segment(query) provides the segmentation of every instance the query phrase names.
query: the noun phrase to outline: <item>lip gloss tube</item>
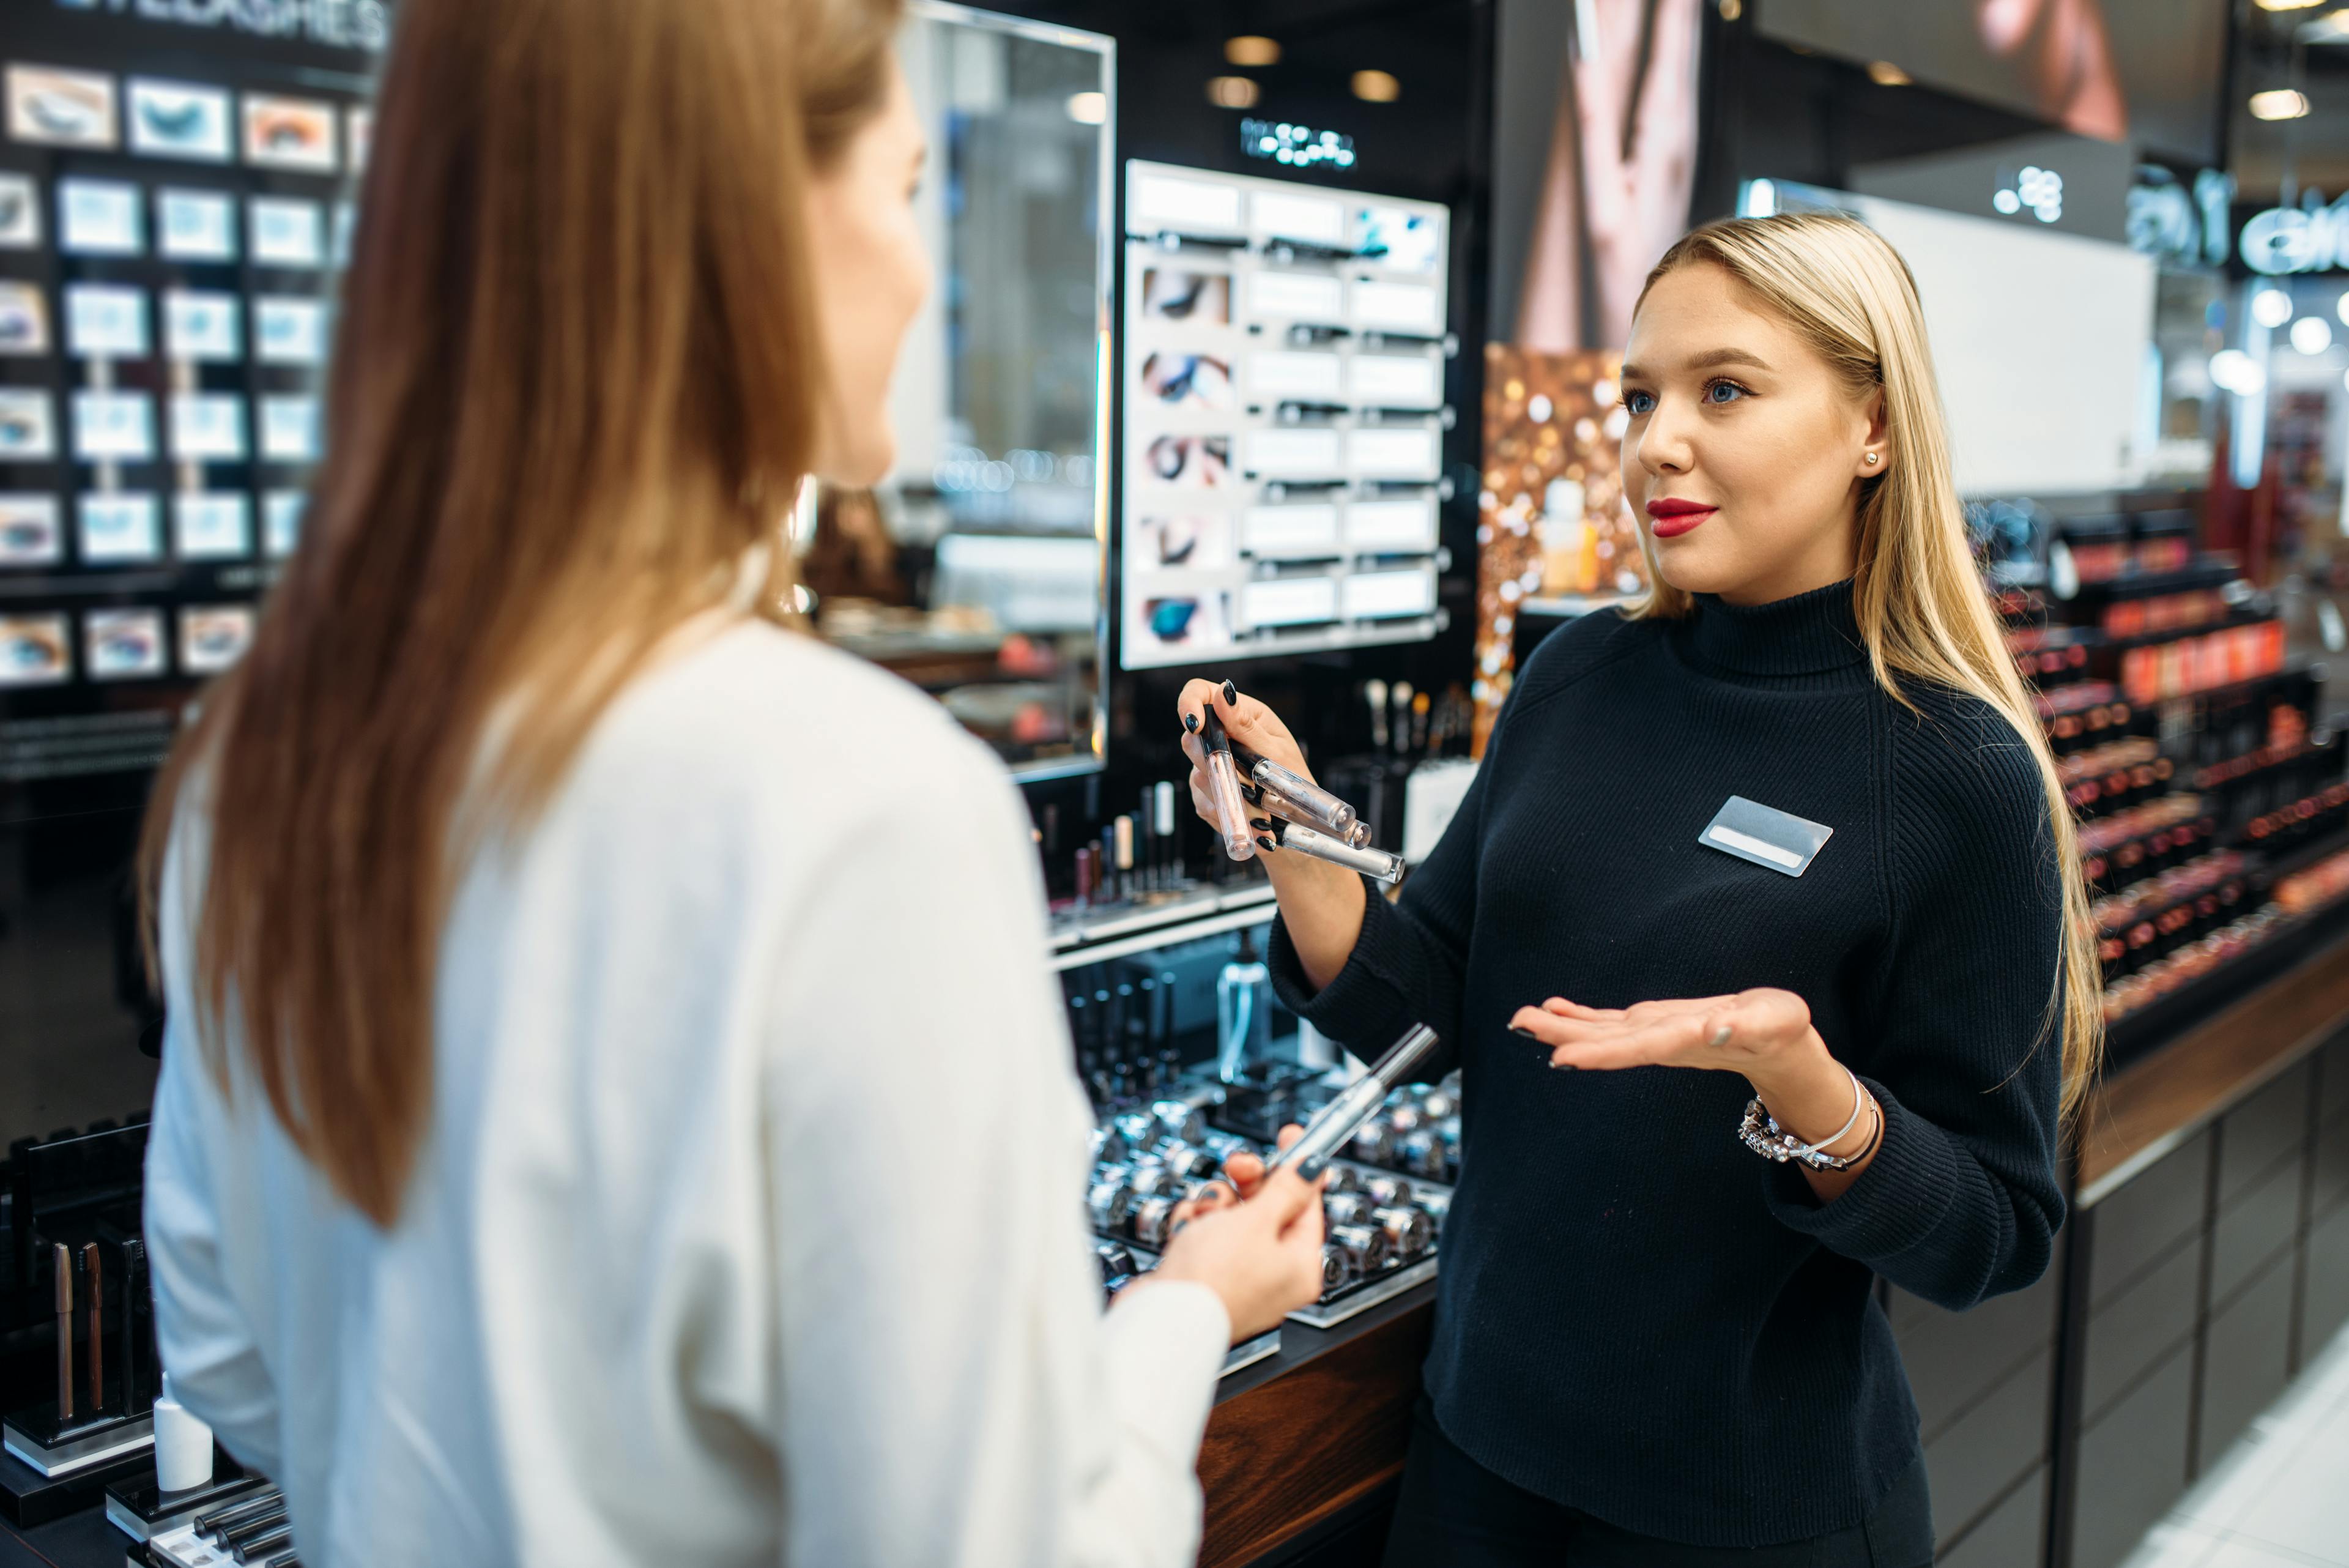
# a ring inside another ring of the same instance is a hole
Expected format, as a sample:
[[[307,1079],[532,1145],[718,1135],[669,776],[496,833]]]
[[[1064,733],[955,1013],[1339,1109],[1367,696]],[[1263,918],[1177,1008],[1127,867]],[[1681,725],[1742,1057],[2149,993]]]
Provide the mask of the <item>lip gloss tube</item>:
[[[1276,822],[1275,840],[1281,850],[1298,852],[1365,875],[1389,886],[1401,880],[1406,868],[1402,857],[1373,848],[1359,847],[1331,837],[1312,827],[1283,819]]]
[[[1259,803],[1265,811],[1289,823],[1325,833],[1328,836],[1356,849],[1368,848],[1371,841],[1368,825],[1356,819],[1341,831],[1330,826],[1322,817],[1309,811],[1273,785],[1267,784],[1259,787]]]
[[[1267,1171],[1291,1165],[1303,1179],[1314,1180],[1361,1127],[1381,1109],[1389,1092],[1440,1042],[1434,1032],[1423,1024],[1414,1024],[1359,1079],[1312,1119],[1299,1140],[1268,1158]]]
[[[1244,745],[1234,742],[1234,754],[1252,784],[1278,793],[1306,815],[1296,818],[1333,836],[1350,839],[1360,815],[1350,804],[1284,766],[1261,756]]]
[[[1218,832],[1222,835],[1227,857],[1237,862],[1254,858],[1257,852],[1250,828],[1228,734],[1212,702],[1205,708],[1202,734],[1206,754],[1210,797],[1216,809]]]

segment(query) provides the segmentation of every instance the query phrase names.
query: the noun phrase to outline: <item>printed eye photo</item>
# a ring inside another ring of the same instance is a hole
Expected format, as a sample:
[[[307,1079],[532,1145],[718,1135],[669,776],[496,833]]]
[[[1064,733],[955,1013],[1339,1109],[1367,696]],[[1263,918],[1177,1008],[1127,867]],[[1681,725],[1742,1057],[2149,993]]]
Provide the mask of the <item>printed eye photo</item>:
[[[190,461],[242,462],[247,452],[243,399],[233,394],[192,393],[173,395],[170,410],[172,454],[177,458]]]
[[[1164,268],[1144,269],[1142,313],[1147,319],[1183,322],[1197,325],[1227,326],[1231,319],[1231,280],[1229,275]]]
[[[157,193],[158,250],[162,256],[174,260],[213,263],[233,262],[237,257],[238,250],[233,198],[223,192],[164,189]]]
[[[325,264],[324,213],[318,202],[292,199],[254,198],[248,207],[252,259],[258,264],[314,269]]]
[[[320,301],[285,297],[261,297],[254,302],[254,358],[264,363],[296,365],[321,365],[326,358],[326,306]]]
[[[36,285],[14,281],[0,281],[0,356],[36,356],[47,354],[51,343],[46,296]]]
[[[32,389],[0,388],[0,460],[15,462],[53,459],[56,452],[56,431],[54,408],[48,392]]]
[[[1149,354],[1144,360],[1142,374],[1144,389],[1167,407],[1227,411],[1233,405],[1233,387],[1228,362],[1216,357],[1161,351]]]
[[[247,605],[184,607],[180,614],[180,665],[190,674],[216,674],[232,667],[250,646],[255,625],[254,611]]]
[[[129,139],[132,151],[145,155],[222,163],[233,160],[233,142],[229,94],[223,90],[186,83],[134,78],[128,80]]]
[[[144,249],[138,187],[125,182],[69,178],[57,182],[59,248],[69,254],[94,255],[136,255]]]
[[[271,462],[305,464],[317,459],[320,443],[319,400],[310,396],[265,397],[262,400],[260,444],[263,456]]]
[[[242,300],[236,295],[221,292],[174,289],[165,295],[166,355],[170,359],[212,362],[233,361],[241,358]]]
[[[56,146],[100,149],[116,147],[119,138],[114,79],[106,75],[26,65],[11,65],[6,71],[7,119],[10,136],[19,141]]]
[[[70,678],[72,666],[67,618],[60,614],[0,616],[0,687],[60,684]]]
[[[185,493],[173,496],[174,552],[182,561],[241,558],[251,555],[251,511],[249,499],[240,493]]]
[[[1163,483],[1188,487],[1220,488],[1230,481],[1230,441],[1228,437],[1168,435],[1156,438],[1147,449],[1146,459],[1152,476]]]
[[[0,249],[37,249],[42,240],[41,213],[37,184],[30,175],[0,171]]]
[[[249,95],[243,99],[244,160],[253,166],[333,173],[337,168],[336,105],[317,100]]]
[[[1148,549],[1144,559],[1153,566],[1195,568],[1227,566],[1232,559],[1230,518],[1221,516],[1182,516],[1143,521],[1141,531]]]
[[[77,461],[94,462],[112,461],[146,462],[156,455],[152,401],[145,393],[83,392],[74,394],[74,449]]]
[[[1434,273],[1442,263],[1443,233],[1439,223],[1431,215],[1397,208],[1368,207],[1357,212],[1361,236],[1359,256],[1396,270],[1421,273]]]
[[[16,567],[47,566],[57,563],[62,557],[62,531],[57,501],[54,496],[39,494],[0,494],[0,566]]]
[[[79,557],[87,565],[112,565],[150,562],[161,559],[162,550],[157,501],[151,494],[114,493],[82,495],[78,504]]]
[[[272,491],[264,497],[264,553],[272,559],[281,559],[293,556],[298,545],[308,498],[305,491]]]
[[[1143,600],[1131,636],[1143,652],[1210,647],[1229,643],[1232,639],[1227,594],[1210,594],[1154,597]]]
[[[91,610],[83,618],[85,670],[92,680],[119,680],[159,677],[168,672],[166,636],[161,612],[152,609]]]
[[[144,358],[150,348],[144,290],[111,285],[78,284],[67,287],[65,300],[67,347],[73,355],[91,358]]]

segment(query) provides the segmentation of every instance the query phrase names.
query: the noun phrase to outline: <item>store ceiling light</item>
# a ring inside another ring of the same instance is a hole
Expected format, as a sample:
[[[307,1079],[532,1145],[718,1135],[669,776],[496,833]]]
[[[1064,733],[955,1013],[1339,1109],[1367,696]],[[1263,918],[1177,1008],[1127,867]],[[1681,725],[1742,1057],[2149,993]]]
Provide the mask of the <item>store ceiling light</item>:
[[[1092,125],[1103,125],[1108,118],[1108,100],[1106,92],[1093,90],[1073,93],[1067,100],[1066,108],[1069,118],[1076,122]]]
[[[2290,332],[2290,341],[2294,348],[2304,355],[2320,355],[2330,348],[2334,338],[2331,325],[2321,317],[2305,317],[2292,323]]]
[[[2256,0],[2256,4],[2262,9],[2273,12],[2292,11],[2313,8],[2326,0]]]
[[[1870,78],[1878,85],[1890,86],[1901,86],[1913,85],[1913,78],[1899,66],[1889,61],[1878,60],[1870,63],[1867,68]]]
[[[2294,307],[2290,295],[2279,288],[2268,287],[2260,291],[2251,301],[2251,313],[2254,321],[2261,326],[2271,329],[2281,326],[2293,317]]]
[[[1251,78],[1235,76],[1219,76],[1210,79],[1207,84],[1207,97],[1212,103],[1226,109],[1244,109],[1255,107],[1260,96],[1259,85]]]
[[[1282,55],[1281,46],[1275,40],[1266,36],[1250,35],[1235,36],[1227,39],[1225,46],[1226,59],[1232,65],[1244,67],[1259,68],[1278,64]]]
[[[2250,110],[2253,117],[2261,120],[2275,121],[2306,117],[2310,112],[2310,101],[2304,94],[2295,89],[2281,88],[2255,92],[2249,100]]]
[[[1353,73],[1350,85],[1353,96],[1366,102],[1383,103],[1395,101],[1400,96],[1400,83],[1394,76],[1382,70],[1366,69]]]
[[[2221,389],[2240,396],[2254,396],[2265,387],[2265,369],[2241,350],[2230,348],[2213,355],[2209,362],[2209,372],[2211,381]]]

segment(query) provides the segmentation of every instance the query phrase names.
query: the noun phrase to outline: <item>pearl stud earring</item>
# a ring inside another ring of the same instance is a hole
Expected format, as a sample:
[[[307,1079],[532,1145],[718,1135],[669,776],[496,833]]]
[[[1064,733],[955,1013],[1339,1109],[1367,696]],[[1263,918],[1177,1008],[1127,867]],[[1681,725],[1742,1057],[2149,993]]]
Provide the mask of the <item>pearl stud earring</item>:
[[[1879,453],[1870,452],[1866,455],[1865,461],[1871,465],[1877,463],[1879,460]]]

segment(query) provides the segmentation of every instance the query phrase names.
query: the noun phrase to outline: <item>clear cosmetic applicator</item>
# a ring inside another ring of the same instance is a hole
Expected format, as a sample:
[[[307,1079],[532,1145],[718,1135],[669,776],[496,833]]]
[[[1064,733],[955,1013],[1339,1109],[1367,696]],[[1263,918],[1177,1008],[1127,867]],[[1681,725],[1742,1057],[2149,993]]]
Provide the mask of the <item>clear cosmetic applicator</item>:
[[[1227,857],[1236,862],[1254,858],[1257,852],[1228,734],[1212,702],[1204,707],[1201,734],[1206,753],[1209,796],[1216,814]]]

